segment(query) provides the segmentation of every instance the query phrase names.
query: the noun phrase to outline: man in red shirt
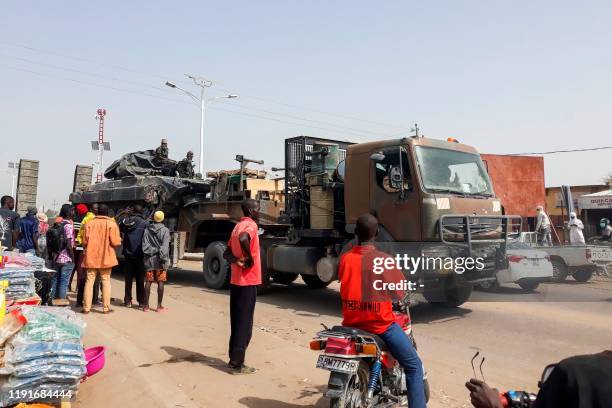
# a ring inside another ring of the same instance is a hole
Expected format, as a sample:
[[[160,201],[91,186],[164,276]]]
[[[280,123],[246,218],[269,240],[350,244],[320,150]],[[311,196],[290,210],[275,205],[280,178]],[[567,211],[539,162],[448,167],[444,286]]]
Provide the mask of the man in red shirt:
[[[245,354],[252,335],[253,318],[257,292],[257,288],[262,282],[258,228],[256,222],[258,214],[258,203],[251,199],[245,199],[242,204],[242,209],[244,216],[234,228],[228,242],[224,257],[231,263],[230,298],[231,333],[229,343],[229,366],[235,374],[248,374],[255,373],[255,369],[244,365]]]
[[[342,302],[343,325],[367,331],[377,335],[385,342],[389,350],[405,371],[409,408],[425,408],[426,404],[423,380],[423,368],[422,363],[410,339],[395,321],[392,306],[392,300],[402,295],[396,291],[381,291],[374,289],[382,286],[373,284],[377,279],[387,283],[398,283],[405,278],[400,271],[394,268],[378,273],[374,271],[375,259],[386,259],[390,256],[376,249],[373,242],[378,232],[378,221],[372,214],[364,214],[357,219],[355,231],[358,243],[341,257],[338,274],[341,286],[340,291]]]

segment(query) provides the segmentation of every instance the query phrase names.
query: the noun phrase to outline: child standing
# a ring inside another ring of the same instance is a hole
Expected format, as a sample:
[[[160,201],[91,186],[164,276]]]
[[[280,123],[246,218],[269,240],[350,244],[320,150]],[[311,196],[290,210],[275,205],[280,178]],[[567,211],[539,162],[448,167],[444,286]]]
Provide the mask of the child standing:
[[[143,236],[142,248],[144,256],[144,267],[146,272],[145,295],[143,310],[145,312],[149,311],[149,299],[151,286],[153,282],[157,282],[158,301],[157,312],[162,312],[168,310],[162,304],[164,289],[164,283],[167,279],[167,270],[170,265],[169,251],[170,235],[168,228],[163,224],[164,214],[161,210],[154,213],[154,222],[147,227]]]

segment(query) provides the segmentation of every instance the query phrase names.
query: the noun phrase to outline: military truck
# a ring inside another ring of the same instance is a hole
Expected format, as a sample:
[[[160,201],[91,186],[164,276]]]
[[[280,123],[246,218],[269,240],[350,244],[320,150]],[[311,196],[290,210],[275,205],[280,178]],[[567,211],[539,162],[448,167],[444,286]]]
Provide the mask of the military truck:
[[[300,276],[308,286],[315,289],[325,287],[337,278],[338,258],[352,243],[356,219],[363,213],[374,213],[380,221],[379,243],[385,251],[406,254],[416,257],[483,257],[484,268],[459,274],[449,269],[421,270],[412,276],[430,303],[458,306],[469,298],[474,283],[495,279],[496,270],[506,267],[505,247],[509,236],[520,234],[521,218],[502,215],[500,202],[496,197],[477,150],[454,140],[445,141],[416,137],[356,144],[333,140],[300,136],[285,140],[285,209],[276,222],[261,225],[260,245],[264,280],[262,290],[272,283],[289,284]],[[236,202],[198,202],[198,213],[207,225],[199,233],[211,239],[220,231],[219,240],[209,240],[204,257],[204,279],[207,286],[220,290],[228,285],[230,269],[223,256],[229,231],[241,213]],[[229,211],[222,214],[222,207]]]
[[[260,241],[264,290],[273,283],[290,284],[300,276],[311,289],[324,288],[337,278],[339,256],[353,244],[356,219],[365,212],[374,213],[380,221],[379,246],[389,253],[407,254],[413,257],[448,258],[482,257],[484,268],[459,274],[447,267],[420,271],[410,276],[430,303],[457,306],[468,300],[474,284],[495,279],[496,270],[506,268],[505,246],[509,237],[520,232],[521,218],[502,215],[501,205],[494,192],[477,150],[454,140],[441,141],[420,136],[358,144],[335,140],[300,136],[285,140],[284,195],[268,183],[262,186],[263,179],[246,174],[244,164],[249,161],[239,154],[236,158],[241,164],[240,171],[215,173],[214,178],[200,180],[161,176],[131,176],[96,184],[71,196],[72,203],[107,202],[116,214],[136,203],[142,203],[149,213],[159,208],[166,212],[166,222],[173,234],[173,261],[177,261],[184,251],[204,251],[203,276],[205,284],[210,288],[221,289],[229,286],[230,268],[223,255],[230,232],[241,217],[240,202],[247,196],[260,202]]]

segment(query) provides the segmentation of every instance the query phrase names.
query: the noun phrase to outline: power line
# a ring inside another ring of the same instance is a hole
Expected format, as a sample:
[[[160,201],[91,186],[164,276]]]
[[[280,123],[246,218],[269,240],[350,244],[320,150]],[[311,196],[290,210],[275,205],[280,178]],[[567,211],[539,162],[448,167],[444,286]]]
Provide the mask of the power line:
[[[68,78],[41,72],[35,71],[28,69],[19,67],[15,67],[7,65],[0,65],[6,68],[10,69],[29,73],[40,76],[53,78],[72,82],[96,87],[109,89],[121,92],[134,94],[144,96],[165,100],[177,103],[193,105],[193,104],[184,100],[179,100],[165,97],[148,93],[120,88],[113,86],[108,85],[104,85],[86,81],[82,81],[77,79],[72,78]]]
[[[336,132],[341,131],[348,134],[359,137],[371,137],[364,134],[370,132],[334,124],[330,122],[319,121],[312,119],[271,111],[250,106],[234,105],[242,109],[248,109],[274,115],[284,116],[292,119],[332,126],[333,128],[317,126],[310,126],[320,129]],[[73,82],[125,92],[178,102],[178,100],[173,99],[138,91],[127,90],[113,86],[103,85],[91,82],[49,74],[24,68],[9,66],[5,65],[5,67],[30,73],[43,76],[47,75],[54,78]],[[53,68],[112,80],[140,86],[149,87],[165,92],[166,88],[159,88],[151,85],[130,81],[123,80],[118,78],[55,65],[42,63],[19,57],[15,57],[9,56],[9,57],[29,63]],[[288,123],[298,125],[303,125],[299,123],[285,121],[284,123]],[[235,114],[241,112],[226,110]],[[259,116],[262,118],[271,120],[271,118]],[[223,103],[221,100],[215,103]],[[250,116],[257,117],[255,114]],[[371,134],[377,134],[372,131]]]
[[[0,56],[11,58],[28,63],[29,64],[72,72],[125,83],[127,84],[150,88],[164,92],[167,89],[147,84],[125,80],[115,77],[110,76],[57,65],[44,63],[25,58],[3,54],[0,54]],[[358,129],[340,125],[329,122],[287,114],[249,106],[231,104],[242,109],[248,109],[274,115],[283,116],[293,119],[307,122],[311,122],[331,126],[336,129],[328,129],[337,132],[339,129],[345,132],[361,137],[371,137],[364,134],[369,133],[380,136],[379,132]],[[71,78],[61,78],[59,79],[71,80],[75,82],[80,82]],[[95,86],[101,86],[101,85],[89,83]],[[35,73],[35,71],[22,70]],[[225,102],[219,101],[215,103],[223,103]],[[44,75],[38,71],[37,74]],[[18,68],[11,67],[13,70]]]
[[[258,100],[263,102],[275,104],[292,108],[299,109],[312,112],[330,116],[333,116],[346,119],[359,121],[378,125],[398,129],[405,129],[406,131],[410,131],[410,128],[402,125],[398,125],[385,123],[341,114],[335,113],[331,113],[323,111],[301,106],[282,102],[275,101],[265,98],[245,94],[241,92],[240,95],[247,98]],[[229,89],[219,88],[225,91],[229,92]]]
[[[163,76],[158,74],[146,73],[123,66],[107,64],[102,62],[84,58],[42,49],[21,44],[15,44],[4,42],[0,42],[0,44],[7,46],[24,49],[29,51],[43,53],[60,57],[102,66],[133,73],[155,77],[160,79],[167,80],[167,76]],[[288,103],[275,101],[269,99],[251,95],[246,95],[241,92],[241,97],[249,98],[265,102],[317,113],[325,115],[379,125],[396,129],[404,129],[410,131],[409,127],[385,123],[336,113],[332,113]]]
[[[108,89],[116,91],[154,98],[193,106],[194,104],[185,100],[177,100],[143,92],[119,88],[114,86],[104,85],[86,81],[82,81],[77,79],[58,76],[22,68],[5,65],[0,65],[2,67],[18,71],[26,72],[32,74],[45,77],[49,77],[85,85]],[[329,131],[338,132],[338,130],[324,127],[287,121],[275,118],[273,118],[222,108],[215,106],[211,106],[210,109],[218,110],[240,115],[245,116],[288,124]],[[367,137],[363,135],[358,135],[351,133],[350,135],[354,136]],[[346,131],[342,133],[348,134]]]
[[[113,69],[122,70],[128,72],[135,73],[141,75],[145,74],[146,75],[160,78],[165,80],[166,77],[156,74],[146,74],[140,71],[125,67],[116,65],[108,64],[98,61],[88,59],[84,58],[42,49],[37,48],[20,44],[13,44],[5,42],[0,42],[3,45],[12,47],[25,49],[31,51],[52,55],[60,57],[88,63],[107,67]]]
[[[109,79],[115,81],[122,82],[133,85],[149,88],[155,89],[161,91],[165,93],[167,89],[149,84],[126,80],[119,78],[96,73],[89,72],[77,69],[64,67],[62,66],[35,61],[25,58],[3,54],[0,54],[0,56],[5,57],[11,58],[28,63],[29,64],[43,66],[66,71],[73,72],[105,79]]]
[[[540,152],[518,153],[506,154],[506,156],[530,155],[544,155],[562,153],[584,152],[589,151],[594,151],[612,149],[612,146],[604,146],[602,147],[587,148],[577,149],[557,150],[553,151]]]
[[[252,110],[275,115],[284,116],[293,119],[309,122],[317,123],[334,127],[334,128],[347,130],[351,132],[358,132],[360,136],[364,136],[364,133],[369,133],[373,135],[382,135],[378,132],[368,130],[364,130],[343,126],[332,123],[309,118],[302,117],[288,114],[276,112],[237,103],[233,103],[232,106],[239,108]],[[217,103],[230,104],[229,102],[217,101]]]

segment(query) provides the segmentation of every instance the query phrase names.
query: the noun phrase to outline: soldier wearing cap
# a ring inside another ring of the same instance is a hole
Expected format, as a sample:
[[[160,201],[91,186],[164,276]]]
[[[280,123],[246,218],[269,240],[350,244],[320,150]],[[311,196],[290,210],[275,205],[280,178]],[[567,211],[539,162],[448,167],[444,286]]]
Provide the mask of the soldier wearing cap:
[[[186,178],[194,178],[195,176],[193,161],[193,156],[194,156],[192,151],[188,151],[185,159],[181,160],[177,165],[177,172],[179,177]]]
[[[156,148],[155,153],[155,157],[159,159],[168,159],[169,152],[167,143],[167,139],[162,139],[159,147]]]

